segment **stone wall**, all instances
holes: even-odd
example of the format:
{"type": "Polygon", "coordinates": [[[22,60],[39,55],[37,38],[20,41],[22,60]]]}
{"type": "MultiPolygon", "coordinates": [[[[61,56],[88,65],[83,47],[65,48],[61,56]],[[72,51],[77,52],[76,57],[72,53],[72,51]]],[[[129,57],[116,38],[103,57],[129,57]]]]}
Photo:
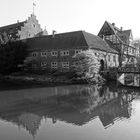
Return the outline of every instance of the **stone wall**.
{"type": "MultiPolygon", "coordinates": [[[[75,50],[73,49],[69,49],[69,55],[67,56],[61,56],[60,51],[61,53],[61,49],[53,50],[49,49],[51,50],[40,51],[42,50],[38,51],[33,51],[38,54],[34,57],[32,55],[33,52],[30,52],[30,56],[26,59],[26,63],[31,62],[30,64],[31,69],[38,69],[49,70],[50,72],[51,68],[51,62],[57,62],[58,66],[56,70],[61,71],[65,70],[68,71],[66,70],[70,71],[73,70],[73,66],[75,62],[74,58],[73,57],[75,54],[75,50]],[[69,62],[69,69],[66,69],[62,68],[62,62],[69,62]],[[51,56],[51,52],[53,51],[57,51],[58,55],[56,56],[51,56]],[[45,52],[48,54],[45,57],[41,56],[42,51],[43,52],[45,52]],[[41,63],[44,62],[46,63],[46,67],[41,67],[41,63]]],[[[98,57],[100,61],[102,60],[104,64],[104,69],[106,69],[110,67],[118,67],[119,63],[118,59],[118,55],[117,54],[109,53],[97,50],[93,50],[93,54],[94,52],[97,57],[98,57]]]]}
{"type": "Polygon", "coordinates": [[[110,53],[98,50],[94,50],[95,55],[97,55],[100,60],[103,60],[106,68],[111,67],[118,67],[119,65],[118,56],[119,58],[118,54],[110,53]]]}

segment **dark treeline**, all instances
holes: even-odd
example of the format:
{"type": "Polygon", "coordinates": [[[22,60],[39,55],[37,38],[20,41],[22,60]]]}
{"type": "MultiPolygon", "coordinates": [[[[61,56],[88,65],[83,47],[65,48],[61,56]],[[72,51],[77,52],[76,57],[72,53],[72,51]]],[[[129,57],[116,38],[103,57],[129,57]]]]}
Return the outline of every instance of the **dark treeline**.
{"type": "Polygon", "coordinates": [[[0,74],[6,75],[11,73],[19,71],[20,69],[20,67],[18,66],[23,64],[25,59],[28,54],[27,49],[27,45],[24,43],[20,41],[15,41],[17,42],[9,42],[5,44],[0,45],[0,74]]]}

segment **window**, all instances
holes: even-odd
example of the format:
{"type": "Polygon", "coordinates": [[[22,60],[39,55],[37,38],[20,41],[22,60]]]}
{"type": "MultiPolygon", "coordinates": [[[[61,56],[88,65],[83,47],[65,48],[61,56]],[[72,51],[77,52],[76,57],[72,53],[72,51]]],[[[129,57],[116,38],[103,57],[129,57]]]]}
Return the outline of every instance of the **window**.
{"type": "Polygon", "coordinates": [[[97,52],[93,53],[96,55],[94,56],[99,56],[101,54],[97,52]]]}
{"type": "Polygon", "coordinates": [[[39,54],[37,52],[33,52],[32,55],[34,57],[35,57],[39,54]]]}
{"type": "Polygon", "coordinates": [[[66,51],[61,51],[60,54],[62,56],[69,56],[69,50],[64,50],[66,51]]]}
{"type": "Polygon", "coordinates": [[[74,66],[74,67],[78,65],[78,62],[73,62],[72,66],[74,66]]]}
{"type": "Polygon", "coordinates": [[[41,52],[41,56],[43,57],[47,57],[47,52],[41,52]]]}
{"type": "Polygon", "coordinates": [[[129,46],[128,51],[130,55],[131,52],[131,48],[129,46]]]}
{"type": "Polygon", "coordinates": [[[83,50],[75,50],[75,55],[81,52],[83,50]]]}
{"type": "Polygon", "coordinates": [[[132,51],[133,55],[135,52],[135,50],[133,48],[132,51]]]}
{"type": "Polygon", "coordinates": [[[47,66],[47,62],[41,62],[41,67],[46,67],[47,66]]]}
{"type": "Polygon", "coordinates": [[[58,65],[57,62],[51,62],[51,68],[53,69],[57,69],[58,65]]]}
{"type": "Polygon", "coordinates": [[[58,56],[58,52],[56,51],[52,51],[51,54],[51,56],[58,56]]]}
{"type": "Polygon", "coordinates": [[[62,62],[62,68],[66,68],[69,69],[69,62],[62,62]]]}
{"type": "Polygon", "coordinates": [[[130,62],[134,63],[135,61],[136,60],[132,57],[130,60],[130,62]]]}
{"type": "Polygon", "coordinates": [[[116,56],[114,54],[113,59],[113,61],[116,62],[116,56]]]}
{"type": "Polygon", "coordinates": [[[127,47],[124,47],[124,53],[127,53],[127,47]]]}
{"type": "Polygon", "coordinates": [[[110,61],[110,55],[108,55],[108,61],[110,61]]]}

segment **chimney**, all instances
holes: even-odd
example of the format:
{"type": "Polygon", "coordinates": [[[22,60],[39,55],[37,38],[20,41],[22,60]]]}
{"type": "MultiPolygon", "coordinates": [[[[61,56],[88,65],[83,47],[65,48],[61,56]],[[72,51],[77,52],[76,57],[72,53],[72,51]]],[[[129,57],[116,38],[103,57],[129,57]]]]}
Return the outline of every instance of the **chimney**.
{"type": "Polygon", "coordinates": [[[55,38],[56,31],[54,29],[52,32],[52,37],[55,38]]]}
{"type": "Polygon", "coordinates": [[[120,27],[120,31],[124,30],[123,29],[123,27],[120,27]]]}
{"type": "Polygon", "coordinates": [[[19,20],[17,20],[17,23],[19,23],[19,20]]]}
{"type": "Polygon", "coordinates": [[[115,26],[115,23],[112,23],[113,26],[115,26]]]}

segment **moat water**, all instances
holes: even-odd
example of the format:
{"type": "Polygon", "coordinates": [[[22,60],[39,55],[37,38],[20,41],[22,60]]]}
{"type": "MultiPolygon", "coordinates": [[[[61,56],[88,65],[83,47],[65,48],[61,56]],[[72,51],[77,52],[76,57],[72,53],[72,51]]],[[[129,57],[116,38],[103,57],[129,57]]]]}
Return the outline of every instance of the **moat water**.
{"type": "Polygon", "coordinates": [[[1,88],[5,85],[1,83],[0,98],[0,140],[42,140],[133,140],[139,140],[140,138],[140,89],[138,88],[120,86],[115,83],[110,83],[101,87],[97,86],[85,85],[73,85],[65,86],[32,88],[16,89],[9,86],[7,88],[1,88]]]}

